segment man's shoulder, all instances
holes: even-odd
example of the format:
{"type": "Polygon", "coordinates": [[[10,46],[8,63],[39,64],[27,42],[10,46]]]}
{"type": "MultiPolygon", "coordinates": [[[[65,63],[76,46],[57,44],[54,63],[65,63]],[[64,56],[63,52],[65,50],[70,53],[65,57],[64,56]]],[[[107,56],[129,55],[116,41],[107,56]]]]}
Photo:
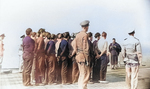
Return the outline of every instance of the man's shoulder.
{"type": "Polygon", "coordinates": [[[86,36],[87,34],[88,33],[82,31],[78,33],[77,36],[86,36]]]}
{"type": "Polygon", "coordinates": [[[61,43],[65,44],[69,43],[65,40],[62,40],[61,43]]]}
{"type": "Polygon", "coordinates": [[[133,38],[136,39],[138,42],[139,40],[139,39],[135,37],[133,38]]]}

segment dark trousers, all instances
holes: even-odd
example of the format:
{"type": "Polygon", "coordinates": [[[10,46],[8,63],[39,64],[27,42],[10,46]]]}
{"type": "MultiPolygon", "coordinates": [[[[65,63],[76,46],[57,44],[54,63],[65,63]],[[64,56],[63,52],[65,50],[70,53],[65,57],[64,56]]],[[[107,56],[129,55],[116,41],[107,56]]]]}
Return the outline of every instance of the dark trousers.
{"type": "Polygon", "coordinates": [[[31,84],[30,82],[31,78],[30,73],[31,75],[32,66],[33,62],[33,58],[34,58],[32,54],[27,55],[25,58],[22,59],[24,60],[23,63],[24,68],[23,69],[22,75],[23,77],[22,76],[23,80],[23,85],[27,86],[31,84]]]}
{"type": "Polygon", "coordinates": [[[100,81],[106,81],[106,74],[107,70],[108,58],[106,54],[105,54],[103,55],[102,55],[100,59],[101,59],[100,66],[100,81]]]}
{"type": "Polygon", "coordinates": [[[100,78],[100,72],[101,60],[99,59],[95,59],[94,65],[93,68],[93,81],[98,81],[100,78]]]}
{"type": "Polygon", "coordinates": [[[111,55],[111,65],[117,65],[118,63],[118,55],[111,55]]]}
{"type": "Polygon", "coordinates": [[[61,63],[60,62],[56,62],[56,81],[57,83],[61,83],[61,63]]]}

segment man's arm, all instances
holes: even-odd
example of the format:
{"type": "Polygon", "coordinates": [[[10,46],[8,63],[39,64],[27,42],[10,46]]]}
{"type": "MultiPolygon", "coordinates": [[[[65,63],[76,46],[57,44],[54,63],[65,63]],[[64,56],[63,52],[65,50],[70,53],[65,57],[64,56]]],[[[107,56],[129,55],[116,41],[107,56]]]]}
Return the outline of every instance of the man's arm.
{"type": "Polygon", "coordinates": [[[64,53],[66,49],[67,45],[67,43],[63,43],[63,45],[65,46],[61,47],[62,51],[60,54],[61,57],[64,53]]]}
{"type": "Polygon", "coordinates": [[[87,34],[84,38],[83,36],[83,52],[85,59],[87,63],[88,66],[90,64],[88,63],[89,61],[88,54],[89,56],[89,47],[87,34]]]}
{"type": "Polygon", "coordinates": [[[31,51],[34,52],[35,46],[35,41],[31,39],[31,42],[29,43],[30,45],[31,51]]]}
{"type": "Polygon", "coordinates": [[[140,42],[138,41],[136,44],[136,46],[137,54],[140,65],[142,65],[142,51],[140,42]]]}
{"type": "Polygon", "coordinates": [[[47,56],[48,55],[50,51],[53,44],[49,44],[47,52],[47,56]]]}
{"type": "Polygon", "coordinates": [[[71,57],[75,55],[77,50],[76,44],[76,40],[75,38],[72,42],[73,51],[71,57]]]}
{"type": "Polygon", "coordinates": [[[104,46],[103,50],[102,50],[100,55],[96,56],[96,58],[100,58],[103,54],[107,53],[108,49],[108,43],[107,40],[104,44],[104,46]]]}

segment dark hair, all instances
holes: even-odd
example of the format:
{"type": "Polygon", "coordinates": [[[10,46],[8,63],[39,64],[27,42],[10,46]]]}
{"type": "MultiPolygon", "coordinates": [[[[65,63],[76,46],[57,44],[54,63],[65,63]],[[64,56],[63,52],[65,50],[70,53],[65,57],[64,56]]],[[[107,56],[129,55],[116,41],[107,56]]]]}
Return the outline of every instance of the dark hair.
{"type": "Polygon", "coordinates": [[[90,25],[88,24],[86,25],[81,25],[81,27],[88,27],[90,25]]]}
{"type": "Polygon", "coordinates": [[[59,38],[60,40],[63,36],[63,34],[59,33],[57,35],[58,40],[59,38]]]}
{"type": "Polygon", "coordinates": [[[131,35],[135,33],[135,31],[134,31],[127,34],[131,35]]]}
{"type": "Polygon", "coordinates": [[[97,32],[94,37],[96,38],[100,36],[101,36],[99,32],[97,32]]]}
{"type": "Polygon", "coordinates": [[[46,37],[46,32],[44,32],[42,33],[43,37],[46,37]]]}
{"type": "Polygon", "coordinates": [[[114,37],[112,40],[116,40],[114,37]]]}
{"type": "Polygon", "coordinates": [[[45,32],[45,30],[46,29],[40,28],[38,32],[40,34],[45,32]]]}
{"type": "Polygon", "coordinates": [[[51,39],[55,39],[56,37],[56,35],[55,34],[51,34],[51,39]]]}
{"type": "Polygon", "coordinates": [[[47,37],[51,36],[51,33],[47,32],[45,33],[45,37],[49,38],[47,37]]]}
{"type": "Polygon", "coordinates": [[[31,30],[33,29],[30,28],[26,29],[26,35],[31,35],[29,34],[33,31],[31,30]]]}
{"type": "Polygon", "coordinates": [[[88,37],[92,37],[93,34],[90,32],[86,35],[88,35],[88,37]]]}
{"type": "Polygon", "coordinates": [[[37,32],[32,32],[31,36],[32,34],[32,37],[35,37],[36,33],[37,32]]]}
{"type": "Polygon", "coordinates": [[[51,34],[48,34],[47,37],[47,39],[51,39],[51,34]]]}
{"type": "Polygon", "coordinates": [[[102,34],[102,37],[106,37],[107,35],[106,31],[105,33],[104,31],[102,34]]]}
{"type": "Polygon", "coordinates": [[[69,32],[64,32],[66,33],[63,33],[64,38],[66,38],[70,37],[70,36],[69,32]]]}

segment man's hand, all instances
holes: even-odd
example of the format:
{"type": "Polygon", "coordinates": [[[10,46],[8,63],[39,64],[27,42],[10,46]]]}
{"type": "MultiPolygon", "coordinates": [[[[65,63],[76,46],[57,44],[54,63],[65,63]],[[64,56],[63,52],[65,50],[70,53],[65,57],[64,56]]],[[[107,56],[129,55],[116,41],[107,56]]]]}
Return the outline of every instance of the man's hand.
{"type": "Polygon", "coordinates": [[[100,55],[98,55],[94,58],[98,59],[102,56],[100,55]]]}
{"type": "Polygon", "coordinates": [[[140,68],[142,66],[142,62],[140,60],[139,62],[140,68]]]}
{"type": "Polygon", "coordinates": [[[57,57],[57,62],[61,61],[60,60],[60,56],[57,57]]]}
{"type": "Polygon", "coordinates": [[[107,55],[108,56],[112,53],[108,52],[107,55]]]}
{"type": "Polygon", "coordinates": [[[73,55],[69,55],[68,58],[71,58],[72,56],[73,55]]]}
{"type": "Polygon", "coordinates": [[[34,53],[34,57],[38,56],[37,55],[37,53],[34,53]]]}
{"type": "Polygon", "coordinates": [[[47,57],[49,56],[45,55],[45,59],[49,58],[47,57]]]}

